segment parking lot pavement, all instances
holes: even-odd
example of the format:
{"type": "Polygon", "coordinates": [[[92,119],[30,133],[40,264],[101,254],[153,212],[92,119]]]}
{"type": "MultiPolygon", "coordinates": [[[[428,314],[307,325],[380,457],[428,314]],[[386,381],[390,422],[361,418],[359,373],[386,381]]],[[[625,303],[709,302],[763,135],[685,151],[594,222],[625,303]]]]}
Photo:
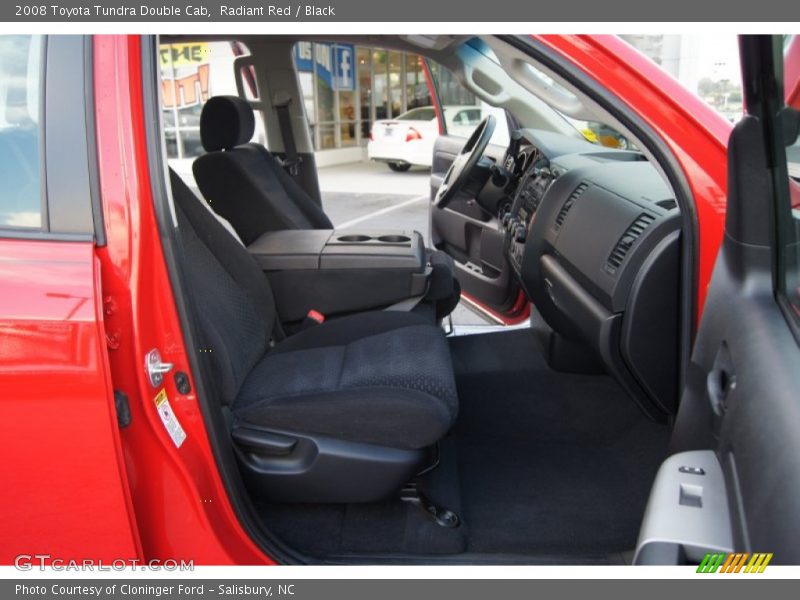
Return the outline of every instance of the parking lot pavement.
{"type": "Polygon", "coordinates": [[[411,196],[429,195],[429,187],[430,169],[415,167],[405,173],[397,173],[390,170],[388,166],[382,163],[364,161],[362,162],[319,168],[318,173],[321,190],[332,192],[369,193],[388,193],[411,196]]]}
{"type": "Polygon", "coordinates": [[[365,230],[377,230],[384,229],[418,231],[423,235],[423,239],[428,240],[428,198],[424,196],[412,196],[392,194],[358,194],[339,192],[328,192],[322,191],[323,208],[338,229],[359,228],[365,230]]]}
{"type": "Polygon", "coordinates": [[[429,169],[413,169],[404,173],[393,172],[385,164],[362,162],[319,169],[319,179],[324,209],[337,228],[392,229],[417,230],[428,240],[428,233],[429,169]]]}

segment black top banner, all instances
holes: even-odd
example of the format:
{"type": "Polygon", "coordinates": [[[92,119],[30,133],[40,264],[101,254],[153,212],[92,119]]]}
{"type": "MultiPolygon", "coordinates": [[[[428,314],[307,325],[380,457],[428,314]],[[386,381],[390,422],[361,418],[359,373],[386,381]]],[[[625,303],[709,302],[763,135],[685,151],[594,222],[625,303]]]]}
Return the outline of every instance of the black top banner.
{"type": "Polygon", "coordinates": [[[0,6],[0,20],[10,22],[175,22],[180,21],[215,22],[477,22],[784,22],[800,21],[800,9],[794,0],[725,1],[711,0],[478,0],[334,0],[311,3],[294,0],[128,0],[104,2],[96,0],[6,0],[0,6]]]}

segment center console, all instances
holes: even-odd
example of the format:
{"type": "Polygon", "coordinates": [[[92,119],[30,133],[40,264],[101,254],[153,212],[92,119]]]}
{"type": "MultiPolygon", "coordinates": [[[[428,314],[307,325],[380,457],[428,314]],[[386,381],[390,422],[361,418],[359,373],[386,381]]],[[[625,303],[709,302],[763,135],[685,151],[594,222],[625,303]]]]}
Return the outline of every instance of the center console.
{"type": "Polygon", "coordinates": [[[423,237],[416,231],[358,230],[285,230],[265,233],[249,246],[248,250],[267,275],[274,292],[279,317],[282,322],[300,321],[313,309],[327,315],[343,314],[384,307],[426,293],[432,269],[427,263],[423,237]]]}
{"type": "Polygon", "coordinates": [[[545,193],[554,177],[549,167],[545,166],[534,166],[524,176],[520,183],[511,208],[503,217],[502,224],[506,232],[506,246],[508,258],[518,277],[521,275],[521,266],[525,243],[532,218],[538,208],[545,193]]]}

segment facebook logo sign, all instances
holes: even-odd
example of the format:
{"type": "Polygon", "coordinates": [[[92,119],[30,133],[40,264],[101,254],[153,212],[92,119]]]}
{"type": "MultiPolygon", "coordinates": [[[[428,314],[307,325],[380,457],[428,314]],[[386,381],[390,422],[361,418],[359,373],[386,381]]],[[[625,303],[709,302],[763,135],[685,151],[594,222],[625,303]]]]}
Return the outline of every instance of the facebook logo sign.
{"type": "Polygon", "coordinates": [[[352,45],[335,45],[335,66],[337,74],[337,87],[341,90],[350,91],[354,89],[354,49],[352,45]]]}
{"type": "Polygon", "coordinates": [[[317,43],[312,47],[311,42],[299,42],[294,49],[295,64],[299,71],[310,72],[316,67],[317,76],[333,89],[348,91],[353,91],[355,87],[356,68],[355,63],[355,49],[353,45],[347,44],[337,44],[333,45],[317,43]]]}

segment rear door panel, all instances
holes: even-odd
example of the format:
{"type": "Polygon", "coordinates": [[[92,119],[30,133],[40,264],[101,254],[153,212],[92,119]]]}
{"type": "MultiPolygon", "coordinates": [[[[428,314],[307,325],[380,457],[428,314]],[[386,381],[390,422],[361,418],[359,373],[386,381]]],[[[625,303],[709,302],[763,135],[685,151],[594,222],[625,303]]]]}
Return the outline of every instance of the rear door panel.
{"type": "Polygon", "coordinates": [[[92,242],[37,241],[0,239],[0,387],[0,477],[5,491],[0,496],[0,564],[12,564],[18,554],[45,553],[61,559],[130,559],[141,557],[127,484],[108,369],[99,286],[99,273],[92,242]]]}
{"type": "MultiPolygon", "coordinates": [[[[19,554],[47,554],[53,559],[140,559],[142,555],[123,456],[108,361],[103,302],[95,240],[104,237],[99,215],[94,211],[90,172],[92,129],[84,75],[89,57],[88,42],[82,36],[49,36],[42,46],[46,55],[43,81],[28,80],[29,87],[37,89],[40,119],[28,132],[40,148],[41,161],[23,170],[30,185],[39,182],[43,216],[37,229],[0,229],[0,457],[0,483],[0,564],[11,564],[19,554]]],[[[0,189],[0,205],[14,199],[9,190],[0,189]]],[[[7,176],[15,177],[13,165],[7,176]]],[[[26,67],[14,62],[22,73],[26,67]]]]}

